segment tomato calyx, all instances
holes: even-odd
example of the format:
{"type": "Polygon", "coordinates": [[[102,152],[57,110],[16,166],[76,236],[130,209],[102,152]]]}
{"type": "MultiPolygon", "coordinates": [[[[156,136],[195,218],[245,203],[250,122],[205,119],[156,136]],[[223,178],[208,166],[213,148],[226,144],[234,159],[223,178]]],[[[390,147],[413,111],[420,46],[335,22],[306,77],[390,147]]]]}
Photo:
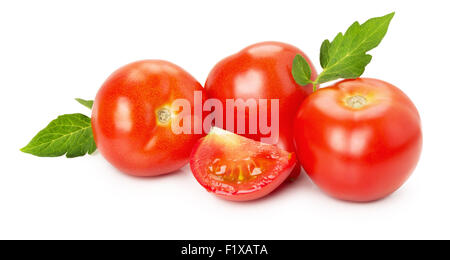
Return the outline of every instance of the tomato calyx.
{"type": "Polygon", "coordinates": [[[372,61],[372,56],[366,53],[379,45],[387,32],[390,23],[396,12],[393,12],[384,16],[372,18],[361,24],[355,21],[344,33],[340,33],[331,41],[327,39],[323,41],[320,50],[320,63],[323,70],[316,78],[312,78],[311,69],[307,61],[301,55],[297,55],[293,60],[292,75],[297,84],[304,86],[311,84],[313,85],[313,92],[316,92],[320,84],[332,81],[338,79],[354,79],[360,77],[364,72],[367,65],[372,61]],[[370,31],[377,31],[377,33],[366,33],[370,31]]]}

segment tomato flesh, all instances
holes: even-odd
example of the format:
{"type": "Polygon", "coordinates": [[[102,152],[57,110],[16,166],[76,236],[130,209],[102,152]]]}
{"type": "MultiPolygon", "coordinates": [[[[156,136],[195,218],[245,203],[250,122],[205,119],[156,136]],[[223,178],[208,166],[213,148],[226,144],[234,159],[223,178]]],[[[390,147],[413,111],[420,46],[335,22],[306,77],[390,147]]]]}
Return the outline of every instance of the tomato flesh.
{"type": "Polygon", "coordinates": [[[268,194],[281,184],[289,175],[294,166],[296,160],[294,154],[280,149],[273,145],[266,144],[249,139],[218,128],[215,126],[207,136],[198,141],[192,152],[190,164],[193,173],[198,182],[209,191],[220,197],[228,200],[243,201],[258,199],[268,194]]]}
{"type": "Polygon", "coordinates": [[[386,82],[376,79],[361,78],[353,80],[344,80],[330,87],[324,88],[314,93],[305,100],[298,113],[295,126],[295,140],[298,158],[307,173],[316,184],[327,193],[337,198],[352,201],[371,201],[383,198],[398,189],[408,178],[417,164],[422,146],[422,136],[420,119],[417,109],[408,97],[396,87],[386,82]]]}

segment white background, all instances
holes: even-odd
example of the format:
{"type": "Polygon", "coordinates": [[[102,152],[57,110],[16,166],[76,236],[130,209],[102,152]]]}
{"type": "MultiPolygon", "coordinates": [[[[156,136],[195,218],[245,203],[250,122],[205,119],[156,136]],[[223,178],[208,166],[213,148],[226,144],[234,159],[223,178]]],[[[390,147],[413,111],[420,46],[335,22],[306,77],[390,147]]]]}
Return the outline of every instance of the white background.
{"type": "Polygon", "coordinates": [[[0,207],[0,238],[33,239],[322,239],[450,238],[450,163],[449,52],[449,18],[446,1],[246,1],[1,1],[0,6],[0,88],[1,92],[0,207]],[[424,148],[419,164],[409,181],[394,195],[375,203],[359,204],[337,201],[321,193],[305,175],[264,199],[248,203],[233,203],[220,200],[209,194],[198,184],[187,168],[175,174],[154,178],[133,178],[120,173],[107,163],[100,154],[73,159],[59,158],[38,158],[18,151],[40,130],[59,114],[89,111],[75,102],[74,97],[93,98],[106,77],[119,67],[132,61],[149,58],[166,59],[183,67],[204,84],[209,71],[216,62],[250,44],[266,40],[283,41],[297,46],[307,53],[318,69],[319,44],[326,38],[331,38],[357,20],[362,22],[369,18],[386,14],[392,11],[397,11],[386,37],[380,46],[370,53],[374,56],[364,75],[385,80],[401,88],[416,104],[422,117],[424,137],[424,148]]]}

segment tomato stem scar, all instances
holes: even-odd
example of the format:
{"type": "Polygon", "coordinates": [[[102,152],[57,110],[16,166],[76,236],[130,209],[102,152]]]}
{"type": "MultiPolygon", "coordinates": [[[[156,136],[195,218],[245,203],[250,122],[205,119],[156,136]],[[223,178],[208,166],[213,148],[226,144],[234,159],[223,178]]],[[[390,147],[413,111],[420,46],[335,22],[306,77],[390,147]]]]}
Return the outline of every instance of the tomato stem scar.
{"type": "Polygon", "coordinates": [[[364,96],[359,95],[355,95],[353,96],[347,97],[345,101],[347,106],[357,109],[358,108],[360,108],[366,105],[367,105],[368,101],[367,100],[364,96]]]}
{"type": "Polygon", "coordinates": [[[158,122],[162,124],[168,124],[171,118],[171,113],[169,109],[167,108],[162,108],[158,110],[157,109],[156,115],[157,113],[157,118],[158,122]]]}

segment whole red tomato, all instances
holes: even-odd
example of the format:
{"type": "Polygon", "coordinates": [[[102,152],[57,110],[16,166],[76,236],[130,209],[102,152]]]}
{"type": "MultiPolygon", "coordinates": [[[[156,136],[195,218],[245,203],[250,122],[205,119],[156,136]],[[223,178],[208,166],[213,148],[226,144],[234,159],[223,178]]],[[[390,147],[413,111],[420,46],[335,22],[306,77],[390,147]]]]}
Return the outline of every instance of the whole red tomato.
{"type": "MultiPolygon", "coordinates": [[[[218,126],[257,141],[265,141],[260,138],[271,136],[266,132],[260,130],[260,118],[267,118],[267,125],[273,127],[278,121],[279,133],[279,139],[267,142],[276,145],[281,149],[291,152],[295,152],[293,140],[293,129],[296,112],[302,102],[312,91],[312,84],[305,87],[297,85],[291,73],[293,60],[297,54],[302,55],[308,62],[312,70],[312,78],[315,79],[317,75],[315,70],[308,58],[302,51],[291,45],[278,42],[262,42],[250,46],[233,55],[226,58],[216,64],[210,73],[205,84],[205,88],[208,98],[214,98],[220,100],[225,107],[226,99],[236,100],[240,99],[248,105],[245,113],[238,113],[237,109],[234,109],[234,120],[234,128],[229,128],[226,121],[233,115],[224,108],[223,113],[223,124],[218,126]],[[258,113],[256,121],[257,125],[256,133],[250,131],[250,117],[256,115],[249,113],[257,109],[258,113]],[[279,109],[273,119],[271,114],[272,108],[270,100],[277,99],[279,103],[279,109]],[[237,132],[238,121],[245,122],[245,133],[237,132]],[[267,99],[267,109],[262,109],[258,100],[267,99]],[[257,103],[247,102],[253,100],[257,103]]],[[[300,165],[297,165],[290,178],[296,177],[300,172],[300,165]]]]}
{"type": "Polygon", "coordinates": [[[167,61],[155,60],[145,60],[129,64],[115,71],[106,81],[98,92],[94,104],[92,115],[92,123],[94,138],[100,152],[110,163],[123,172],[137,176],[152,176],[173,172],[188,163],[191,149],[201,134],[194,134],[194,124],[202,124],[201,116],[194,114],[194,91],[203,91],[201,85],[189,74],[181,68],[167,61]],[[192,109],[186,112],[191,115],[191,133],[174,133],[171,127],[180,110],[173,109],[172,102],[177,99],[184,99],[189,103],[192,109]]]}
{"type": "Polygon", "coordinates": [[[324,88],[314,93],[305,100],[298,113],[295,126],[295,140],[299,159],[305,170],[314,182],[324,191],[337,198],[352,201],[370,201],[382,198],[397,190],[408,178],[417,164],[422,146],[422,136],[420,119],[417,109],[407,96],[395,86],[377,79],[360,78],[353,80],[344,80],[330,87],[324,88]]]}

